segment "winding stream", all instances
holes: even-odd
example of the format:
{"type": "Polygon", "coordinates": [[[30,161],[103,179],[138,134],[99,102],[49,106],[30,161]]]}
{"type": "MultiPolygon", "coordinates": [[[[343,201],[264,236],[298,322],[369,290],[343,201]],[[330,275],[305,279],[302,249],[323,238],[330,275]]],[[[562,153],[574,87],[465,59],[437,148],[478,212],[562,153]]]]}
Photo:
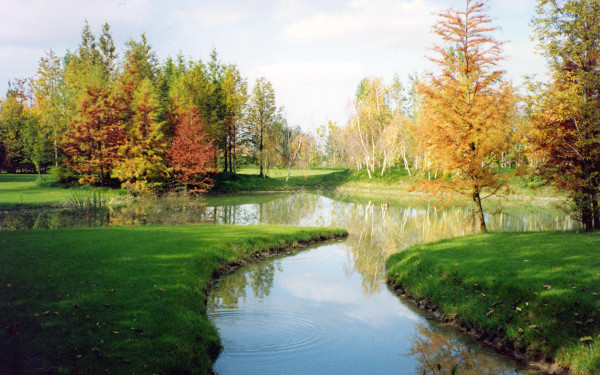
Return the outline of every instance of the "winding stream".
{"type": "MultiPolygon", "coordinates": [[[[211,291],[208,304],[209,316],[219,330],[224,349],[212,369],[219,374],[330,374],[335,373],[380,374],[449,374],[455,366],[458,374],[515,374],[534,373],[431,321],[404,303],[387,288],[384,281],[384,264],[388,256],[413,244],[468,234],[473,231],[472,211],[456,205],[439,211],[427,203],[416,203],[414,198],[386,202],[338,194],[299,193],[291,195],[259,195],[209,198],[208,218],[215,223],[309,225],[345,227],[350,235],[346,240],[309,248],[295,255],[271,259],[250,265],[222,278],[211,291]]],[[[516,207],[503,209],[503,213],[485,215],[491,231],[569,230],[578,226],[568,218],[534,206],[524,208],[520,202],[516,207]]]]}

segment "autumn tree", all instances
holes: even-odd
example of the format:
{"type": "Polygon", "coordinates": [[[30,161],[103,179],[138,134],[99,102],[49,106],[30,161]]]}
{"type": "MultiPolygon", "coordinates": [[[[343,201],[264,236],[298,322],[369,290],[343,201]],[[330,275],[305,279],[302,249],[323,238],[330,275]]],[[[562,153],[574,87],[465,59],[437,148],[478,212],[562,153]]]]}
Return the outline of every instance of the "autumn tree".
{"type": "Polygon", "coordinates": [[[175,129],[173,141],[168,151],[168,159],[170,166],[173,170],[175,179],[180,183],[185,185],[186,190],[191,187],[189,193],[197,193],[206,191],[212,184],[212,180],[208,174],[215,171],[214,164],[214,159],[216,155],[215,149],[213,143],[205,129],[199,111],[194,107],[191,106],[183,109],[179,115],[179,119],[175,129]]]}
{"type": "Polygon", "coordinates": [[[509,145],[510,123],[514,105],[514,91],[510,84],[503,81],[503,71],[497,67],[502,58],[502,42],[496,41],[491,35],[497,28],[490,25],[491,20],[485,13],[485,3],[481,1],[465,0],[465,10],[450,9],[438,15],[440,19],[434,27],[435,32],[445,44],[433,46],[437,56],[430,59],[438,66],[438,71],[427,76],[417,88],[422,98],[422,116],[419,128],[419,138],[424,151],[428,152],[437,163],[445,177],[437,180],[431,187],[435,190],[447,189],[470,197],[474,204],[476,217],[480,230],[486,232],[486,227],[482,205],[483,195],[496,193],[504,185],[504,180],[492,170],[501,154],[509,145]]]}
{"type": "Polygon", "coordinates": [[[535,88],[542,94],[532,96],[530,100],[532,116],[530,140],[534,150],[541,158],[537,172],[560,188],[567,191],[573,203],[575,216],[580,218],[586,231],[600,228],[600,23],[600,3],[595,0],[539,0],[537,8],[537,15],[533,22],[539,44],[546,57],[552,75],[550,84],[537,84],[535,88]]]}
{"type": "Polygon", "coordinates": [[[134,94],[131,115],[127,123],[127,136],[125,141],[118,151],[120,158],[113,171],[113,176],[124,182],[123,187],[138,193],[158,190],[166,180],[169,174],[166,160],[167,142],[163,131],[164,123],[159,120],[160,104],[150,79],[145,79],[134,94]]]}
{"type": "Polygon", "coordinates": [[[77,111],[72,124],[65,134],[63,147],[67,156],[67,164],[81,174],[80,183],[105,185],[119,159],[118,151],[125,142],[125,130],[123,116],[124,108],[123,104],[108,84],[104,82],[102,78],[97,77],[88,83],[77,104],[77,111]]]}
{"type": "Polygon", "coordinates": [[[127,45],[123,67],[118,76],[118,94],[124,108],[122,115],[127,136],[125,142],[118,151],[120,159],[112,175],[122,181],[124,187],[137,193],[141,193],[158,190],[166,180],[168,175],[168,168],[165,160],[167,145],[167,140],[165,136],[165,123],[161,119],[163,110],[155,85],[158,80],[158,61],[143,33],[140,41],[130,40],[127,45]]]}

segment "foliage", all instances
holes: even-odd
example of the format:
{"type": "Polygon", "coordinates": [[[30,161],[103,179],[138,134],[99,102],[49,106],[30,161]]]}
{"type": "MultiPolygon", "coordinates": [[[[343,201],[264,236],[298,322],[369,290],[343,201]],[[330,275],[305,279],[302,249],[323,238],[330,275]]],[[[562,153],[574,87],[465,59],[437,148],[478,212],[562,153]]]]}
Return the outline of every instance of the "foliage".
{"type": "Polygon", "coordinates": [[[67,164],[81,174],[80,183],[93,184],[98,183],[102,186],[107,182],[112,169],[119,160],[118,150],[125,144],[125,128],[123,118],[123,104],[107,84],[96,79],[89,82],[77,105],[77,113],[71,128],[67,130],[63,144],[64,149],[67,156],[67,164]]]}
{"type": "Polygon", "coordinates": [[[600,248],[600,237],[596,234],[579,235],[575,233],[547,232],[543,233],[511,233],[476,235],[417,246],[390,257],[387,264],[387,277],[392,284],[401,285],[411,297],[417,300],[423,299],[440,308],[447,317],[464,326],[484,333],[490,340],[495,338],[506,348],[529,354],[533,359],[556,358],[560,365],[568,367],[576,374],[594,374],[600,370],[600,362],[597,358],[600,342],[597,322],[600,317],[600,305],[597,295],[600,291],[599,252],[589,250],[600,248]]]}
{"type": "Polygon", "coordinates": [[[127,141],[119,148],[118,153],[121,158],[119,162],[115,167],[112,174],[123,182],[122,186],[127,189],[132,189],[137,193],[141,193],[158,190],[166,179],[169,173],[166,160],[167,144],[163,130],[164,123],[157,121],[160,109],[158,100],[155,94],[152,83],[149,79],[145,79],[135,93],[131,107],[132,116],[129,121],[127,141]]]}
{"type": "Polygon", "coordinates": [[[204,125],[197,109],[193,107],[189,107],[183,110],[176,128],[173,142],[168,151],[168,159],[177,180],[186,186],[191,185],[190,193],[204,192],[212,185],[212,181],[208,175],[209,172],[213,172],[214,159],[216,156],[213,144],[204,128],[204,125]]]}
{"type": "Polygon", "coordinates": [[[22,153],[23,145],[21,134],[26,122],[26,110],[24,105],[17,97],[16,93],[10,93],[7,98],[0,103],[0,136],[4,150],[4,160],[2,160],[2,166],[10,173],[16,172],[16,165],[22,153]]]}
{"type": "Polygon", "coordinates": [[[256,155],[261,175],[265,176],[268,168],[279,161],[277,157],[278,144],[277,140],[283,125],[281,115],[276,106],[275,96],[275,92],[271,83],[263,77],[256,80],[250,100],[248,111],[248,137],[256,155]]]}
{"type": "Polygon", "coordinates": [[[600,17],[600,3],[592,0],[575,1],[571,0],[555,1],[539,0],[534,24],[539,44],[547,59],[552,76],[551,82],[544,85],[539,84],[531,86],[539,93],[529,98],[531,117],[530,141],[534,152],[540,155],[541,161],[537,167],[537,173],[561,189],[568,191],[575,208],[575,216],[580,218],[586,230],[600,229],[600,17]]]}
{"type": "Polygon", "coordinates": [[[503,72],[496,67],[502,59],[501,50],[502,43],[495,40],[490,35],[496,28],[488,25],[491,21],[485,13],[485,4],[479,1],[465,0],[465,11],[451,9],[439,15],[440,19],[433,29],[447,46],[435,45],[434,50],[438,56],[430,59],[440,68],[437,74],[431,74],[417,87],[422,98],[422,116],[417,128],[418,137],[423,150],[430,154],[446,177],[429,186],[435,190],[442,188],[470,196],[475,205],[478,222],[482,231],[486,230],[481,202],[483,188],[489,188],[493,194],[504,185],[505,181],[492,171],[509,145],[510,122],[514,109],[514,91],[510,84],[502,81],[503,72]]]}

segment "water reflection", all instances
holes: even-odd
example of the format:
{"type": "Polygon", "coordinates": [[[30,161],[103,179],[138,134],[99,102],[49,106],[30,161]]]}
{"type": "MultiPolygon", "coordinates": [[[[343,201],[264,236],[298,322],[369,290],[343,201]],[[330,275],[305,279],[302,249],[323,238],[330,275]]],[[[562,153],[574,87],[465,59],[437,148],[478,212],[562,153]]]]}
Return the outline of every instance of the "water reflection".
{"type": "MultiPolygon", "coordinates": [[[[432,203],[417,203],[418,197],[398,202],[387,202],[331,193],[327,195],[300,193],[292,195],[273,196],[268,200],[255,196],[257,202],[242,204],[238,201],[231,205],[219,201],[219,196],[207,199],[207,215],[211,222],[227,224],[272,224],[318,226],[333,226],[347,229],[350,234],[347,243],[351,251],[346,266],[346,273],[359,272],[363,277],[363,289],[365,293],[377,293],[383,285],[385,260],[392,254],[416,244],[436,241],[475,233],[477,229],[473,217],[473,211],[467,207],[455,206],[439,209],[432,203]]],[[[491,231],[522,231],[565,230],[578,229],[578,224],[557,210],[553,213],[528,213],[526,208],[520,212],[505,211],[493,214],[486,213],[486,220],[491,231]]]]}
{"type": "Polygon", "coordinates": [[[346,240],[306,250],[295,255],[263,261],[243,268],[221,278],[211,291],[207,305],[209,317],[219,330],[225,348],[212,368],[217,374],[327,374],[336,373],[361,374],[366,373],[389,374],[450,374],[453,366],[457,366],[457,374],[520,374],[518,367],[503,360],[476,343],[467,343],[457,336],[432,326],[421,316],[399,300],[389,289],[383,287],[378,293],[366,294],[362,292],[363,277],[358,273],[348,274],[344,269],[350,251],[346,240]]]}
{"type": "Polygon", "coordinates": [[[509,367],[506,363],[499,361],[487,351],[475,350],[470,346],[447,331],[441,331],[437,328],[421,324],[416,324],[417,334],[410,340],[413,345],[410,352],[417,362],[417,372],[424,375],[435,374],[447,374],[476,375],[480,374],[501,375],[514,374],[514,370],[509,367]]]}
{"type": "Polygon", "coordinates": [[[201,200],[173,195],[159,198],[148,198],[113,207],[91,207],[83,209],[26,210],[11,212],[0,212],[0,230],[54,229],[63,228],[76,228],[110,226],[170,225],[179,225],[196,224],[206,222],[206,204],[201,200]]]}

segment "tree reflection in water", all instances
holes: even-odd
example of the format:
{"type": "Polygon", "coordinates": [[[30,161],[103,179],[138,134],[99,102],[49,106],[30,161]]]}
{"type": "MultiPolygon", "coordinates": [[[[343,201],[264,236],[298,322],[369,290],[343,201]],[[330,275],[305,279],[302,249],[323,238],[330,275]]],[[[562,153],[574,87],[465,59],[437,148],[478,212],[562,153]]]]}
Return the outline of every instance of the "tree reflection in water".
{"type": "Polygon", "coordinates": [[[240,300],[245,300],[249,291],[253,292],[253,296],[261,299],[269,296],[272,288],[276,271],[281,271],[280,265],[272,261],[246,265],[242,270],[234,272],[219,280],[219,291],[218,296],[214,293],[209,293],[210,304],[214,306],[221,306],[231,308],[235,308],[240,304],[240,300]]]}
{"type": "Polygon", "coordinates": [[[514,374],[514,371],[484,351],[480,350],[474,350],[459,340],[451,336],[438,331],[434,328],[429,328],[419,323],[416,327],[418,332],[411,341],[413,345],[408,355],[413,355],[417,362],[418,373],[426,375],[433,374],[449,374],[465,375],[488,374],[498,375],[501,374],[514,374]]]}

